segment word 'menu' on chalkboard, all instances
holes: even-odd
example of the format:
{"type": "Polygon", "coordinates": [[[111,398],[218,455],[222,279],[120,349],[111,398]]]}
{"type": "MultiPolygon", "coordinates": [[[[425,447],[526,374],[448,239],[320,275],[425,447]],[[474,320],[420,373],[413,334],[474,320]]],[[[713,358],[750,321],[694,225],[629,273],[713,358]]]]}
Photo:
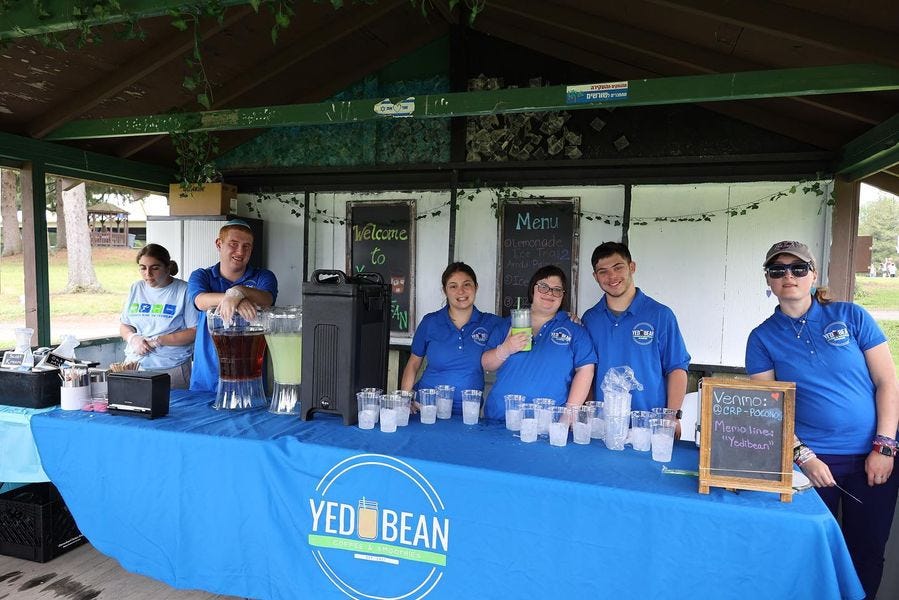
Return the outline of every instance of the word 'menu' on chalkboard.
{"type": "Polygon", "coordinates": [[[780,492],[784,500],[792,491],[792,452],[795,384],[788,382],[767,382],[704,378],[701,383],[700,492],[707,493],[710,486],[780,492]]]}
{"type": "Polygon", "coordinates": [[[348,272],[355,274],[377,272],[391,287],[391,332],[410,334],[413,322],[415,246],[415,203],[412,199],[402,201],[352,202],[348,204],[347,240],[348,272]]]}
{"type": "Polygon", "coordinates": [[[510,309],[527,304],[529,280],[535,271],[546,264],[560,267],[565,273],[572,288],[570,292],[571,311],[575,311],[576,292],[573,288],[577,280],[576,264],[578,231],[577,215],[579,198],[553,198],[536,200],[504,201],[500,208],[498,261],[499,267],[497,293],[498,313],[508,317],[510,309]]]}

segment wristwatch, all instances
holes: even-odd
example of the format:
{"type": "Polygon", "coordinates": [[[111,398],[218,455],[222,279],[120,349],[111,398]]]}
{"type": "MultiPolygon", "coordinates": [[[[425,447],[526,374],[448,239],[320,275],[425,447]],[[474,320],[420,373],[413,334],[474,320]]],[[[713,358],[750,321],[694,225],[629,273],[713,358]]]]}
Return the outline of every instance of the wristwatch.
{"type": "Polygon", "coordinates": [[[873,450],[883,455],[891,457],[895,457],[897,453],[897,449],[886,445],[880,444],[873,444],[873,450]]]}

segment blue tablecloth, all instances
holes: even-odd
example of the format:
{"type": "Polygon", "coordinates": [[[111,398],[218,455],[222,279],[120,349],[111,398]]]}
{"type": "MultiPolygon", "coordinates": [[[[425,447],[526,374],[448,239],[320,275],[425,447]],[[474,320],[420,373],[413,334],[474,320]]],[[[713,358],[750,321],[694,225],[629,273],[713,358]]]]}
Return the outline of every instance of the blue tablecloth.
{"type": "MultiPolygon", "coordinates": [[[[173,586],[255,598],[601,598],[749,598],[859,598],[863,596],[838,526],[814,491],[796,494],[792,503],[781,503],[776,493],[713,491],[700,496],[695,477],[666,475],[647,453],[608,451],[600,442],[556,448],[545,442],[524,444],[498,424],[465,427],[458,419],[426,427],[415,420],[392,435],[342,426],[336,418],[319,416],[308,422],[258,411],[240,413],[211,410],[212,395],[174,392],[170,417],[151,421],[130,417],[58,411],[34,417],[31,425],[45,467],[89,540],[102,552],[118,559],[126,569],[165,581],[173,586]]],[[[677,445],[672,467],[695,469],[699,458],[695,445],[677,445]]]]}
{"type": "Polygon", "coordinates": [[[0,405],[0,482],[16,482],[25,483],[50,481],[42,467],[39,455],[33,439],[30,427],[30,421],[32,416],[54,410],[56,407],[40,409],[33,409],[0,405]]]}

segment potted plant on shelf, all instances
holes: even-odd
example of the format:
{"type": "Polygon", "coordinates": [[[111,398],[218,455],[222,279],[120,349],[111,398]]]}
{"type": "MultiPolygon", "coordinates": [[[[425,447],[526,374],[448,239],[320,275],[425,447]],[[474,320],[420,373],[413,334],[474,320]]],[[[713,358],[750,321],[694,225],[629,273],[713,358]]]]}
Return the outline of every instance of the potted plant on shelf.
{"type": "Polygon", "coordinates": [[[214,160],[218,150],[217,140],[207,131],[191,132],[171,132],[172,143],[177,153],[176,160],[179,170],[179,182],[170,185],[169,196],[170,214],[174,216],[201,215],[225,215],[231,211],[231,201],[237,197],[237,187],[223,183],[221,174],[218,170],[214,160]]]}

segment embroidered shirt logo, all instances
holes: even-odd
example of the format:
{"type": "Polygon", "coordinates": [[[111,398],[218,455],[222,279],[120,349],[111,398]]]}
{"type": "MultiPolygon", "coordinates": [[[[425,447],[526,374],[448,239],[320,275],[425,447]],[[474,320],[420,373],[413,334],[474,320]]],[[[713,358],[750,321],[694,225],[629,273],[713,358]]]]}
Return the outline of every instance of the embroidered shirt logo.
{"type": "Polygon", "coordinates": [[[648,345],[652,343],[654,338],[654,328],[650,323],[642,322],[634,326],[632,330],[632,338],[635,343],[642,345],[648,345]]]}
{"type": "Polygon", "coordinates": [[[825,341],[832,346],[844,346],[848,344],[850,340],[850,335],[848,327],[844,322],[838,321],[829,324],[824,329],[823,336],[825,341]]]}
{"type": "Polygon", "coordinates": [[[572,338],[571,332],[567,328],[563,327],[558,327],[550,333],[550,338],[553,343],[560,345],[570,345],[572,338]]]}
{"type": "Polygon", "coordinates": [[[472,331],[471,336],[472,341],[481,346],[485,346],[488,339],[488,334],[487,330],[483,327],[477,327],[472,331]]]}

